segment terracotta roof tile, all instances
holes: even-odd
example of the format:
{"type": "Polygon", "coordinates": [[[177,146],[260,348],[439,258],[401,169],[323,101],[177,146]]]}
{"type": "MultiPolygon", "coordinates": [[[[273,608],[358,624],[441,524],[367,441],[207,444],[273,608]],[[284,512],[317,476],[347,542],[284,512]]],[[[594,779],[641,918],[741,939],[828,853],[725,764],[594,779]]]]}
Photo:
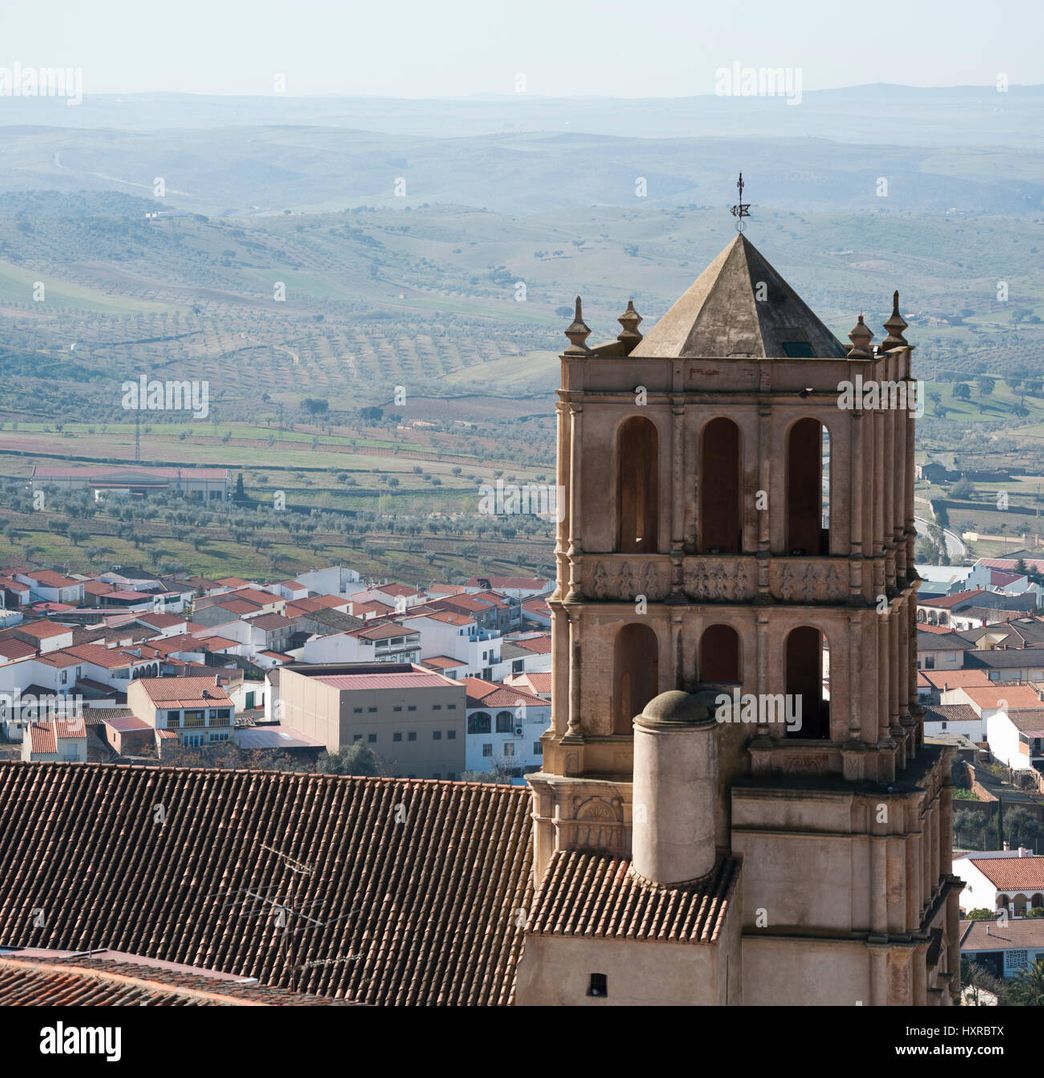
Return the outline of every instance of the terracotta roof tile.
{"type": "Polygon", "coordinates": [[[741,859],[720,853],[712,871],[701,883],[683,887],[662,887],[640,879],[629,873],[629,863],[595,851],[557,851],[552,855],[544,881],[536,896],[533,913],[526,929],[527,933],[554,935],[604,937],[716,944],[739,879],[741,859]]]}
{"type": "Polygon", "coordinates": [[[264,984],[373,1004],[510,1004],[523,933],[517,925],[518,910],[531,908],[531,821],[528,789],[496,784],[97,764],[66,765],[12,762],[0,767],[0,944],[78,950],[105,948],[257,978],[264,984]],[[289,914],[290,937],[266,911],[278,902],[308,913],[309,921],[289,914]],[[43,905],[49,912],[39,927],[30,911],[43,905]],[[308,874],[291,871],[289,858],[312,867],[308,874]],[[165,806],[165,824],[156,824],[155,805],[165,806]]]}
{"type": "Polygon", "coordinates": [[[999,890],[1021,890],[1044,891],[1044,856],[973,858],[972,862],[999,890]]]}
{"type": "Polygon", "coordinates": [[[0,957],[0,1006],[217,1006],[238,1005],[259,1006],[350,1005],[349,1001],[326,999],[250,983],[199,969],[160,966],[153,963],[84,956],[26,957],[16,954],[0,957]]]}

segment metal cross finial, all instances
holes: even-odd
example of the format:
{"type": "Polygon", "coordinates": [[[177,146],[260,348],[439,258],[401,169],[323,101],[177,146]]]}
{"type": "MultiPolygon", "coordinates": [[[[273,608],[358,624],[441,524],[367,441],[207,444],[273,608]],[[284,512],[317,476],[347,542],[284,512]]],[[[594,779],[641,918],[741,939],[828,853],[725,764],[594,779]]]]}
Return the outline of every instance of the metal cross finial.
{"type": "Polygon", "coordinates": [[[737,223],[736,227],[738,232],[742,233],[744,230],[743,218],[750,216],[750,204],[743,201],[743,191],[745,186],[741,171],[736,185],[739,193],[739,200],[737,204],[732,206],[730,211],[733,216],[737,217],[737,223]]]}

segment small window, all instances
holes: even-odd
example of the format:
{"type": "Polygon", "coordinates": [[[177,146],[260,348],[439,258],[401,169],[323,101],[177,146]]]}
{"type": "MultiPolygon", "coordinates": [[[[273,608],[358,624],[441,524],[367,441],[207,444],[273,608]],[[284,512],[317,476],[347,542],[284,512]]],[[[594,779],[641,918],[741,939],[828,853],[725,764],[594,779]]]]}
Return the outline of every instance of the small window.
{"type": "Polygon", "coordinates": [[[454,703],[452,703],[447,705],[447,709],[450,710],[456,710],[458,706],[454,703]]]}
{"type": "Polygon", "coordinates": [[[535,741],[533,744],[533,755],[538,756],[542,756],[542,743],[539,741],[535,741]]]}
{"type": "Polygon", "coordinates": [[[482,746],[482,757],[492,757],[493,747],[491,743],[484,743],[482,746]]]}
{"type": "Polygon", "coordinates": [[[456,730],[451,729],[446,732],[447,740],[456,740],[456,730]]]}
{"type": "Polygon", "coordinates": [[[607,975],[596,973],[590,974],[589,985],[587,992],[587,997],[593,997],[604,998],[608,996],[607,987],[607,975]]]}
{"type": "Polygon", "coordinates": [[[353,737],[353,742],[358,742],[362,740],[363,735],[361,734],[355,734],[353,737]]]}
{"type": "Polygon", "coordinates": [[[436,705],[432,705],[432,710],[435,711],[442,710],[442,705],[434,704],[436,705]]]}
{"type": "Polygon", "coordinates": [[[784,341],[782,344],[784,355],[789,358],[813,358],[814,354],[810,343],[806,341],[784,341]]]}
{"type": "Polygon", "coordinates": [[[402,732],[394,732],[393,735],[393,742],[402,742],[402,732]]]}
{"type": "Polygon", "coordinates": [[[406,709],[410,712],[415,712],[417,709],[415,705],[408,705],[406,709]]]}
{"type": "Polygon", "coordinates": [[[377,712],[377,708],[375,707],[370,707],[367,709],[368,713],[375,713],[377,712]]]}
{"type": "Polygon", "coordinates": [[[442,739],[442,730],[434,730],[433,733],[433,740],[437,741],[442,739]]]}
{"type": "Polygon", "coordinates": [[[377,737],[376,733],[370,733],[367,738],[368,743],[373,744],[377,742],[377,737]]]}
{"type": "Polygon", "coordinates": [[[396,706],[392,708],[394,712],[402,712],[403,709],[402,706],[396,706]]]}
{"type": "Polygon", "coordinates": [[[363,712],[363,708],[359,707],[353,707],[353,714],[362,714],[363,712]]]}
{"type": "Polygon", "coordinates": [[[508,742],[503,745],[503,755],[506,757],[513,757],[515,753],[515,746],[513,742],[508,742]]]}
{"type": "Polygon", "coordinates": [[[417,739],[417,733],[412,731],[407,733],[407,740],[410,742],[415,742],[417,739]]]}

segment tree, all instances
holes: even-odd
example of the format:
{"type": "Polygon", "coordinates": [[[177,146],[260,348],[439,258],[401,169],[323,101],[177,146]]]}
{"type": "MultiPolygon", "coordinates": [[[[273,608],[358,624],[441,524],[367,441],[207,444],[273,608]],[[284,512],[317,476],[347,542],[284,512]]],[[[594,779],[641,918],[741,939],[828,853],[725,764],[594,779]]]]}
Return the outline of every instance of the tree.
{"type": "Polygon", "coordinates": [[[329,409],[329,404],[328,400],[320,398],[304,398],[301,402],[302,409],[311,415],[326,414],[329,409]]]}
{"type": "Polygon", "coordinates": [[[233,501],[240,503],[246,500],[244,484],[243,474],[240,470],[237,474],[235,487],[233,497],[233,501]]]}
{"type": "Polygon", "coordinates": [[[968,384],[963,382],[955,385],[953,391],[953,397],[958,400],[967,401],[971,399],[971,389],[968,384]]]}
{"type": "Polygon", "coordinates": [[[993,377],[986,375],[979,375],[976,380],[976,385],[979,391],[980,397],[987,397],[993,394],[996,385],[996,381],[993,377]]]}
{"type": "Polygon", "coordinates": [[[1038,958],[1032,965],[1018,973],[1010,982],[1008,988],[1008,1003],[1017,1006],[1044,1006],[1044,960],[1038,958]]]}
{"type": "Polygon", "coordinates": [[[317,769],[320,773],[340,775],[379,776],[385,769],[379,757],[363,742],[356,742],[351,745],[343,747],[335,753],[322,753],[317,763],[317,769]]]}

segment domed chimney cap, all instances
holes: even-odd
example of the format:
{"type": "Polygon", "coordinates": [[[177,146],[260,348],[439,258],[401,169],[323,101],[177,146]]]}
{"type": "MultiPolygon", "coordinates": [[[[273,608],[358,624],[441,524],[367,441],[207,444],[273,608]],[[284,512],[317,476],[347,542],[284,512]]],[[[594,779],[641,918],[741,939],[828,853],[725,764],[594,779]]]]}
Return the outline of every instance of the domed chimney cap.
{"type": "Polygon", "coordinates": [[[670,690],[655,697],[646,704],[641,714],[634,719],[635,723],[647,728],[688,726],[701,727],[717,725],[716,712],[719,691],[715,689],[703,689],[693,693],[676,690],[670,690]]]}

